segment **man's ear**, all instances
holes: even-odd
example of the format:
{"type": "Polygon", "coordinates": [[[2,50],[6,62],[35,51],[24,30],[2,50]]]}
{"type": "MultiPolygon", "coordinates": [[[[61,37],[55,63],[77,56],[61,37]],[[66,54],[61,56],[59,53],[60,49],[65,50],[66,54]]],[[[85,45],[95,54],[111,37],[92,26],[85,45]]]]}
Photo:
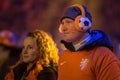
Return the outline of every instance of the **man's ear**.
{"type": "Polygon", "coordinates": [[[60,24],[59,27],[59,32],[62,33],[63,33],[61,28],[62,26],[62,24],[60,24]]]}

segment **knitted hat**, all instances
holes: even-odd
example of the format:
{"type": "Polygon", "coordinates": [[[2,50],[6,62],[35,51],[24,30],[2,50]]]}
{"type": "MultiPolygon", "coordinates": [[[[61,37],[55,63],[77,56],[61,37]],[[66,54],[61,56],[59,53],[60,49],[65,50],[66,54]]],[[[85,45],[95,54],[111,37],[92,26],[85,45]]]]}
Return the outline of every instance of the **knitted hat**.
{"type": "Polygon", "coordinates": [[[16,41],[15,36],[12,32],[5,30],[4,30],[0,32],[0,44],[4,45],[9,47],[16,46],[16,41]]]}
{"type": "MultiPolygon", "coordinates": [[[[63,16],[62,15],[61,21],[65,18],[69,18],[75,20],[76,17],[82,14],[81,10],[82,11],[81,9],[80,11],[80,8],[76,6],[71,6],[67,8],[63,16]]],[[[85,13],[85,17],[87,17],[92,23],[92,17],[86,6],[82,5],[83,8],[85,13]]]]}

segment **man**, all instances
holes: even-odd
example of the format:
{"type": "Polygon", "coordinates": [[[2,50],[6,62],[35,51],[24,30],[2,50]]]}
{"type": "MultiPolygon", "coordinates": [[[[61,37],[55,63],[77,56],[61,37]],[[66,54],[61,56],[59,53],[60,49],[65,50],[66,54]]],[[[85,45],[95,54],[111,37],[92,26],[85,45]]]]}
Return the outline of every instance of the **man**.
{"type": "Polygon", "coordinates": [[[76,4],[67,8],[62,18],[61,19],[61,23],[59,29],[59,30],[62,34],[64,38],[61,42],[65,46],[66,50],[60,55],[58,71],[58,80],[120,80],[120,64],[118,59],[114,54],[112,51],[112,46],[107,36],[103,31],[97,30],[91,30],[92,24],[92,17],[90,13],[86,7],[82,5],[76,4]]]}

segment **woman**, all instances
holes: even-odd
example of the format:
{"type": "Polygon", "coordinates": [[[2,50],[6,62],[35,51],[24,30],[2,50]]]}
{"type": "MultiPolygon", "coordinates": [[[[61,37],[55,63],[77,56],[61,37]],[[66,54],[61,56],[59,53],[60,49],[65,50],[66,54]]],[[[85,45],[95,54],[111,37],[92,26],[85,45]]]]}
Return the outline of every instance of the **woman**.
{"type": "Polygon", "coordinates": [[[24,40],[24,46],[22,50],[21,57],[18,63],[15,65],[11,67],[11,72],[6,75],[5,80],[57,80],[57,72],[58,56],[58,50],[53,40],[52,39],[46,32],[38,30],[36,30],[32,32],[29,32],[27,36],[24,40]]]}

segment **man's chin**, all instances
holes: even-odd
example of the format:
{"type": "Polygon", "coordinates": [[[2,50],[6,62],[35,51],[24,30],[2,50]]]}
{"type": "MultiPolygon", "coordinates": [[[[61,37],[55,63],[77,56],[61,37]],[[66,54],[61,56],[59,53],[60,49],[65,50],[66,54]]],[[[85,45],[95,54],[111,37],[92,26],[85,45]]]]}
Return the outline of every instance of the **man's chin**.
{"type": "Polygon", "coordinates": [[[68,39],[63,39],[67,42],[72,42],[72,40],[68,39]]]}

